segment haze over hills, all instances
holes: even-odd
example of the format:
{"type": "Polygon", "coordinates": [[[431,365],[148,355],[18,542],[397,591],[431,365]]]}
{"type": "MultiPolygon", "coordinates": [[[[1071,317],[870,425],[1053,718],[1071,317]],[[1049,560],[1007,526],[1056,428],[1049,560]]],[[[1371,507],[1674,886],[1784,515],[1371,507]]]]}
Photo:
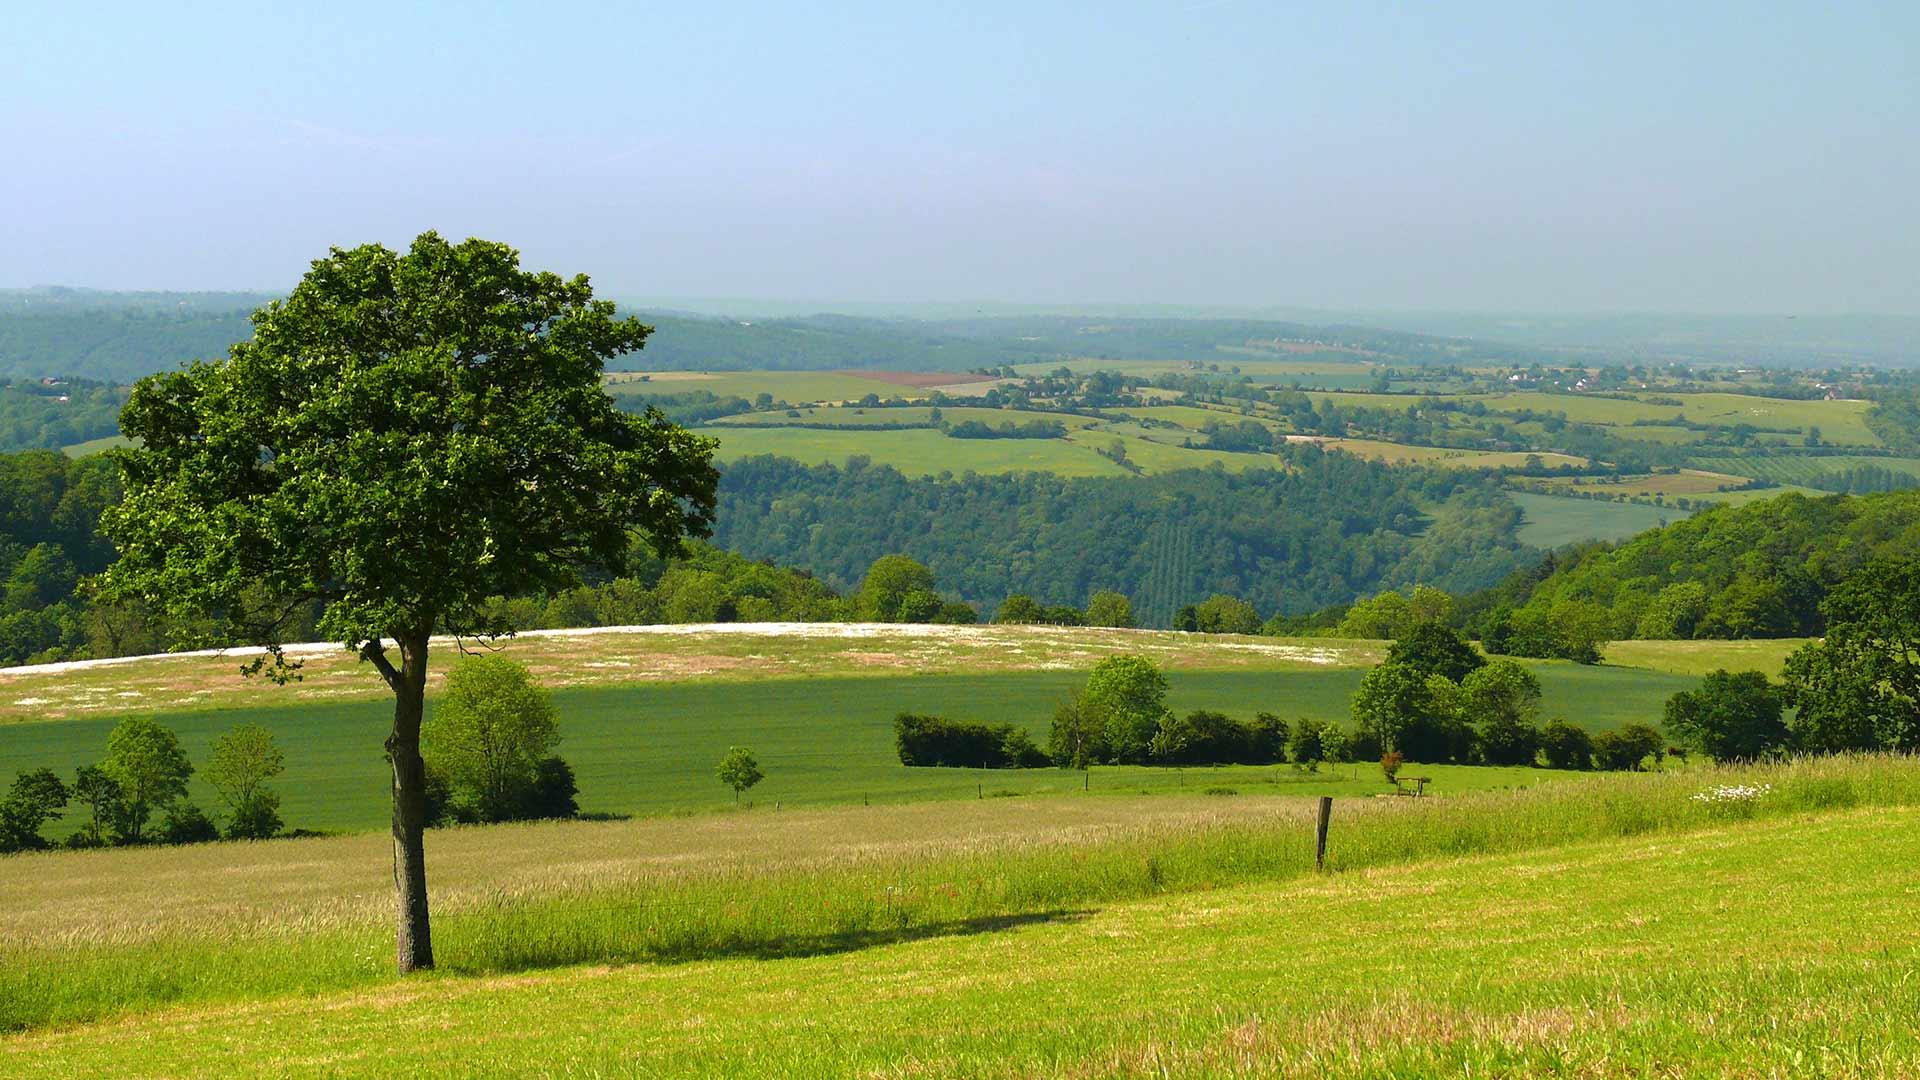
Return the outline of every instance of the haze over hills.
{"type": "MultiPolygon", "coordinates": [[[[1570,315],[1426,312],[1347,312],[1292,308],[1249,309],[1091,304],[1077,308],[999,304],[810,304],[733,300],[622,303],[658,328],[644,353],[613,366],[629,370],[877,369],[952,370],[1073,358],[1217,361],[1245,348],[1273,347],[1394,364],[1663,363],[1743,364],[1769,367],[1912,366],[1920,362],[1920,317],[1875,315],[1790,317],[1623,314],[1570,315]]],[[[58,287],[0,290],[0,377],[69,376],[120,383],[193,359],[222,356],[228,343],[250,337],[249,312],[273,298],[267,292],[118,292],[58,287]]]]}

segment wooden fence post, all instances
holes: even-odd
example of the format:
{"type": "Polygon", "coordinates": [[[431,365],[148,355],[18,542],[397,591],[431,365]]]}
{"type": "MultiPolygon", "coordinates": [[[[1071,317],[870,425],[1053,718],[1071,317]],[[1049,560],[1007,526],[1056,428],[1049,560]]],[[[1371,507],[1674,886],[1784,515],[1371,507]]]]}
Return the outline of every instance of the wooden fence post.
{"type": "Polygon", "coordinates": [[[1326,859],[1328,831],[1333,801],[1332,797],[1322,796],[1319,801],[1319,809],[1316,836],[1316,872],[1324,871],[1326,859]]]}

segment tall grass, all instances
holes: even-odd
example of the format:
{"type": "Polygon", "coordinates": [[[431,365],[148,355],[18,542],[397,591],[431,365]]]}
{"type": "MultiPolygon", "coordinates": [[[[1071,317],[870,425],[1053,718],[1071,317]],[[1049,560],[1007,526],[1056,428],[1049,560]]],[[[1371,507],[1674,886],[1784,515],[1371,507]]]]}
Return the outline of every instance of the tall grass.
{"type": "MultiPolygon", "coordinates": [[[[1296,813],[1263,814],[1257,822],[1149,827],[1087,839],[1074,833],[1021,839],[918,859],[898,852],[826,864],[730,866],[648,882],[631,880],[482,898],[436,920],[436,949],[443,974],[485,974],[580,963],[665,963],[724,956],[772,957],[817,954],[930,935],[980,932],[1018,921],[1067,918],[1096,905],[1174,891],[1206,889],[1313,873],[1312,808],[1303,800],[1296,813]]],[[[1510,792],[1425,800],[1375,799],[1337,802],[1330,841],[1330,870],[1350,872],[1411,861],[1519,851],[1590,840],[1727,825],[1733,821],[1849,808],[1920,805],[1920,758],[1861,756],[1666,774],[1610,776],[1510,792]],[[1728,784],[1770,785],[1760,798],[1727,804],[1694,799],[1703,789],[1728,784]]],[[[393,978],[385,923],[299,927],[300,912],[290,910],[285,930],[231,932],[201,930],[121,944],[87,940],[24,942],[0,952],[0,1028],[17,1030],[188,1001],[231,1000],[368,985],[393,978]]]]}

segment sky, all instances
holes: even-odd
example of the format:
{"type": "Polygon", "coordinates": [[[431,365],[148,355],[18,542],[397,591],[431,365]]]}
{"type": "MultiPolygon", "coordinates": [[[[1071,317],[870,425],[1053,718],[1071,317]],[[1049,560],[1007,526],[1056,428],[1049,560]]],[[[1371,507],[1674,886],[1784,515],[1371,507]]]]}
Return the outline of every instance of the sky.
{"type": "Polygon", "coordinates": [[[406,3],[72,3],[8,0],[0,23],[0,286],[284,290],[327,248],[377,242],[399,248],[424,229],[513,243],[529,266],[590,275],[606,296],[888,303],[1169,304],[1392,310],[1920,314],[1920,2],[1291,3],[1226,0],[1076,3],[406,3]]]}

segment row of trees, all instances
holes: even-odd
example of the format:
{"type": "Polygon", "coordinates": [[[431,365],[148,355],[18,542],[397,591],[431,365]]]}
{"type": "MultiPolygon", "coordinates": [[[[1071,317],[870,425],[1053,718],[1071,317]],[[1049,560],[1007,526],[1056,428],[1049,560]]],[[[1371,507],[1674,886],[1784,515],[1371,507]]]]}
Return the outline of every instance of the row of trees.
{"type": "Polygon", "coordinates": [[[281,832],[280,799],[267,783],[284,771],[284,755],[269,731],[258,724],[241,724],[215,741],[200,773],[222,802],[224,826],[187,799],[188,783],[196,771],[175,732],[147,716],[134,716],[121,721],[108,735],[105,756],[96,764],[81,766],[69,784],[48,767],[21,773],[0,805],[0,853],[51,847],[45,831],[76,805],[86,815],[77,829],[64,840],[64,846],[77,848],[154,843],[193,843],[219,839],[265,839],[281,832]]]}

